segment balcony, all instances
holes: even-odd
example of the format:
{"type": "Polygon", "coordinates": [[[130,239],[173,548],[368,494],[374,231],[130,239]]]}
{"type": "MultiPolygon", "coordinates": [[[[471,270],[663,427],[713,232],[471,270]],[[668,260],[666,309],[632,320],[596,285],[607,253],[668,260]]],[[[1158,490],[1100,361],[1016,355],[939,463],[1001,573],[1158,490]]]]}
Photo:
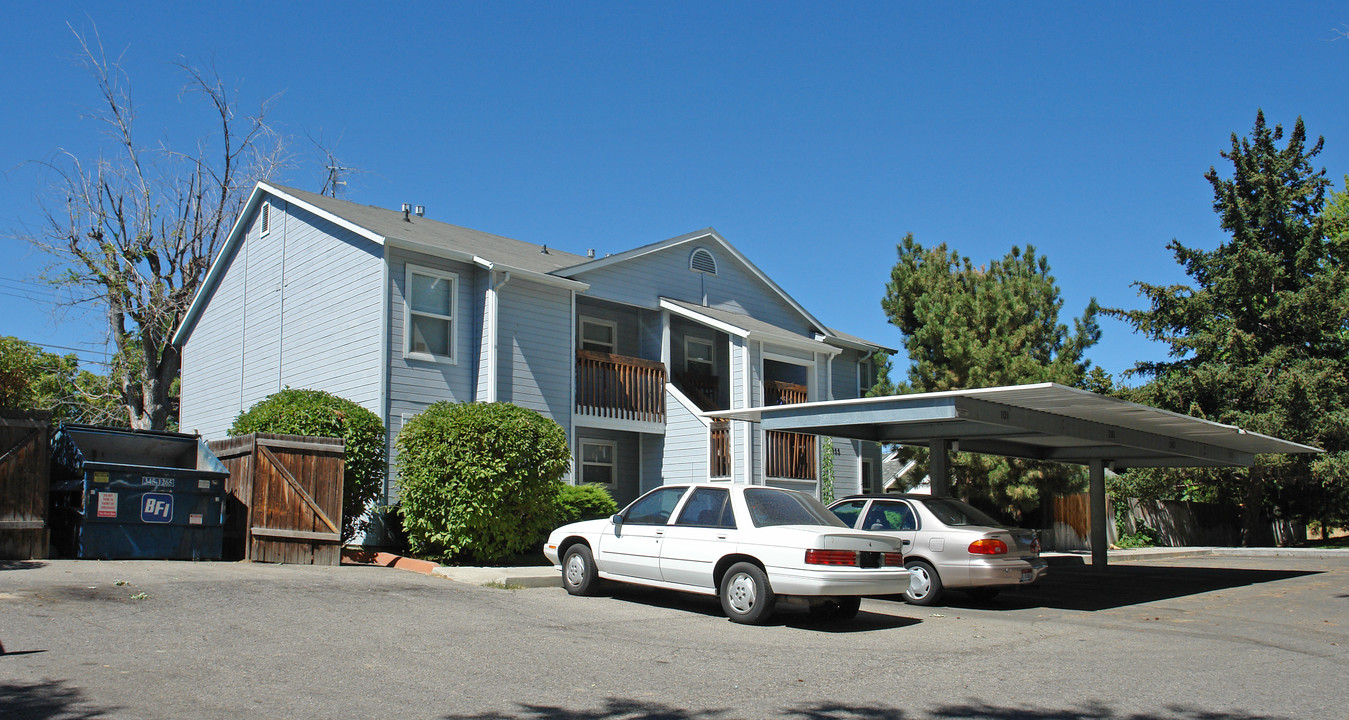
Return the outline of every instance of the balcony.
{"type": "Polygon", "coordinates": [[[665,367],[661,362],[586,350],[577,350],[576,393],[576,414],[583,416],[638,423],[665,423],[664,391],[666,380],[665,367]]]}
{"type": "Polygon", "coordinates": [[[816,459],[816,449],[817,439],[816,435],[778,431],[766,431],[765,436],[765,476],[773,478],[814,481],[818,479],[818,465],[816,459]]]}
{"type": "Polygon", "coordinates": [[[730,426],[728,420],[714,420],[709,428],[710,438],[709,475],[714,478],[729,477],[731,473],[730,440],[730,426]]]}

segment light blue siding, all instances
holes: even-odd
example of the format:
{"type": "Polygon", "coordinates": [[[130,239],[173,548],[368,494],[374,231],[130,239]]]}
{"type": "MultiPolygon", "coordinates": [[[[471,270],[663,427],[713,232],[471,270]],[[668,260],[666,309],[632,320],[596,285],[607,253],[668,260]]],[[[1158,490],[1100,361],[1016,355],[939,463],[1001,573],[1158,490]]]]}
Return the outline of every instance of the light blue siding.
{"type": "Polygon", "coordinates": [[[776,292],[766,285],[716,243],[703,244],[687,242],[636,258],[580,274],[575,278],[591,284],[588,295],[655,309],[660,296],[702,304],[705,291],[708,306],[748,315],[777,326],[806,334],[813,332],[804,318],[776,292]],[[713,253],[718,263],[718,274],[713,276],[691,271],[688,266],[689,256],[696,247],[703,247],[713,253]]]}
{"type": "Polygon", "coordinates": [[[209,438],[223,437],[237,414],[285,387],[325,390],[380,414],[381,259],[378,245],[299,208],[275,200],[271,210],[271,231],[262,237],[256,219],[251,217],[242,245],[232,257],[223,259],[224,273],[185,347],[180,425],[198,431],[209,438]]]}
{"type": "Polygon", "coordinates": [[[473,318],[475,304],[474,291],[475,266],[388,247],[386,256],[389,267],[389,335],[386,339],[389,356],[389,408],[390,418],[417,414],[436,401],[471,402],[476,377],[474,351],[478,339],[473,318]],[[457,363],[406,358],[405,353],[405,301],[407,268],[408,264],[457,274],[456,303],[453,329],[456,335],[457,363]]]}
{"type": "Polygon", "coordinates": [[[701,482],[708,478],[709,435],[708,426],[671,395],[667,389],[666,401],[667,411],[667,422],[664,440],[664,457],[662,465],[663,484],[682,482],[701,482]]]}
{"type": "MultiPolygon", "coordinates": [[[[616,345],[615,354],[633,357],[652,357],[643,354],[642,326],[639,310],[633,307],[611,303],[597,302],[583,296],[578,296],[576,312],[576,329],[578,345],[581,337],[581,318],[587,318],[614,323],[616,327],[616,345]]],[[[654,357],[659,359],[659,345],[657,345],[657,353],[654,357]]]]}
{"type": "Polygon", "coordinates": [[[571,333],[571,295],[569,290],[515,278],[498,291],[499,320],[498,325],[498,399],[538,411],[566,428],[570,426],[572,369],[575,361],[571,333]]]}

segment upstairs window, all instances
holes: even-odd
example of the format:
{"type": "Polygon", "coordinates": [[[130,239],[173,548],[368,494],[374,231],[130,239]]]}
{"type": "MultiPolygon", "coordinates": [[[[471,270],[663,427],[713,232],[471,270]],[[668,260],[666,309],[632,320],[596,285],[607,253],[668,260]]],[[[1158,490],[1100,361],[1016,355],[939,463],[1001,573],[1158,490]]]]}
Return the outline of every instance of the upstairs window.
{"type": "Polygon", "coordinates": [[[405,355],[410,358],[455,363],[456,359],[455,352],[455,332],[457,274],[408,265],[406,272],[406,295],[405,300],[406,314],[405,355]]]}
{"type": "Polygon", "coordinates": [[[685,371],[690,374],[704,376],[713,376],[715,371],[713,343],[709,340],[693,337],[685,337],[685,371]]]}
{"type": "Polygon", "coordinates": [[[582,350],[600,352],[612,354],[616,353],[616,323],[587,317],[582,317],[580,321],[580,346],[582,350]]]}
{"type": "Polygon", "coordinates": [[[875,363],[870,359],[865,359],[859,362],[858,369],[858,397],[864,397],[869,390],[875,385],[877,380],[875,363]]]}

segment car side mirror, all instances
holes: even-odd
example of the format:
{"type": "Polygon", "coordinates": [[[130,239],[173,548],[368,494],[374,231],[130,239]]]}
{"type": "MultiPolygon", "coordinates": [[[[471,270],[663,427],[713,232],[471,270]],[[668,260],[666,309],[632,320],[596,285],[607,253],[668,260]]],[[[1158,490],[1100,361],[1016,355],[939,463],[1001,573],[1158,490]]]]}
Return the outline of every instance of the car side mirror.
{"type": "Polygon", "coordinates": [[[618,526],[622,525],[623,521],[623,517],[621,513],[617,513],[612,515],[610,519],[612,524],[618,526]]]}

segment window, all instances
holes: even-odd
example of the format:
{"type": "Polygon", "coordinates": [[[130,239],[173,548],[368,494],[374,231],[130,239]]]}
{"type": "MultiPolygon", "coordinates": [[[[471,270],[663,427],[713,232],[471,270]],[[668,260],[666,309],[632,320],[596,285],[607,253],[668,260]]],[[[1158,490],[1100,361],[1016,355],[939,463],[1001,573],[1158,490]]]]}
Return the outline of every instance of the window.
{"type": "Polygon", "coordinates": [[[263,201],[261,208],[260,231],[260,236],[266,236],[270,231],[270,201],[263,201]]]}
{"type": "Polygon", "coordinates": [[[762,527],[784,525],[825,525],[835,527],[847,527],[843,522],[812,497],[797,492],[757,487],[745,490],[743,495],[749,510],[751,520],[756,527],[762,527]]]}
{"type": "Polygon", "coordinates": [[[580,348],[585,350],[612,354],[616,353],[616,323],[587,317],[582,317],[580,321],[580,348]]]}
{"type": "Polygon", "coordinates": [[[876,487],[876,481],[873,475],[873,461],[869,458],[862,458],[860,466],[860,486],[864,492],[880,492],[880,489],[876,487]]]}
{"type": "Polygon", "coordinates": [[[454,324],[456,300],[457,274],[408,265],[406,272],[405,304],[406,312],[405,355],[410,358],[442,361],[452,363],[456,362],[454,324]]]}
{"type": "Polygon", "coordinates": [[[868,530],[903,531],[916,530],[915,518],[912,509],[904,502],[874,502],[866,517],[862,528],[868,530]]]}
{"type": "Polygon", "coordinates": [[[641,525],[665,525],[686,489],[682,487],[667,487],[654,490],[636,501],[623,513],[625,523],[641,525]]]}
{"type": "Polygon", "coordinates": [[[711,340],[693,337],[685,337],[685,371],[692,374],[714,376],[714,346],[711,340]]]}
{"type": "Polygon", "coordinates": [[[864,359],[859,362],[858,369],[858,397],[864,397],[869,390],[876,384],[877,379],[875,365],[871,359],[864,359]]]}
{"type": "Polygon", "coordinates": [[[852,501],[833,506],[830,509],[838,518],[850,527],[855,526],[857,519],[866,503],[865,499],[857,501],[852,501]]]}
{"type": "Polygon", "coordinates": [[[598,484],[611,485],[616,477],[616,452],[615,443],[609,441],[581,440],[581,481],[586,484],[598,484]]]}
{"type": "Polygon", "coordinates": [[[728,491],[723,488],[695,488],[683,508],[675,524],[685,526],[723,528],[734,529],[736,525],[728,491]]]}

